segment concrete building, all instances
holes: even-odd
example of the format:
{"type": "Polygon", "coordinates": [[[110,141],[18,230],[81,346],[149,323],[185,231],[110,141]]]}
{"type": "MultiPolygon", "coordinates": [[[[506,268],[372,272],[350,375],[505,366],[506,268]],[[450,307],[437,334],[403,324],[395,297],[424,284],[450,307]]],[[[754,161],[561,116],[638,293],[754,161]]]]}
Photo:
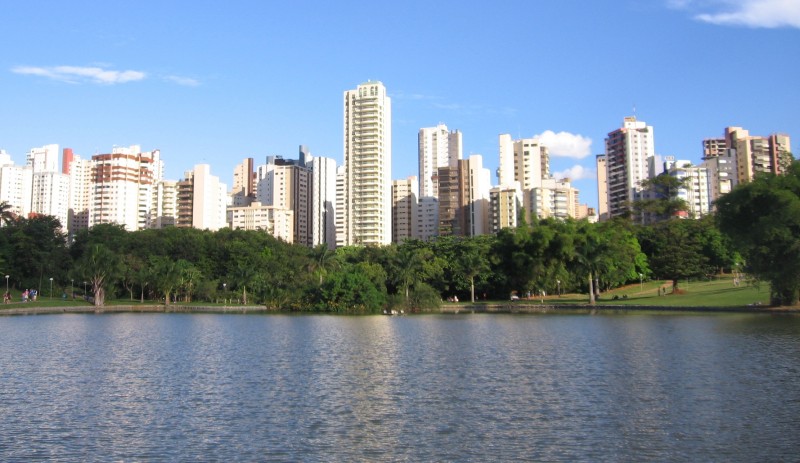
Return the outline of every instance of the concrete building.
{"type": "Polygon", "coordinates": [[[608,218],[630,215],[632,204],[641,190],[641,182],[649,177],[650,160],[655,156],[654,145],[654,129],[643,121],[639,121],[634,117],[626,117],[621,128],[609,133],[605,141],[606,149],[605,153],[607,172],[606,176],[607,188],[608,218]]]}
{"type": "Polygon", "coordinates": [[[607,167],[606,156],[604,155],[596,155],[596,167],[598,191],[598,207],[597,212],[599,221],[604,221],[609,219],[608,206],[608,194],[607,167]]]}
{"type": "Polygon", "coordinates": [[[235,206],[244,206],[248,205],[255,200],[255,192],[256,177],[254,169],[254,162],[253,158],[246,158],[234,168],[233,179],[233,186],[230,193],[231,199],[231,204],[235,206]]]}
{"type": "Polygon", "coordinates": [[[279,207],[263,205],[257,201],[248,206],[233,206],[227,209],[227,219],[232,229],[253,230],[261,230],[266,232],[273,236],[286,242],[291,244],[295,234],[293,228],[294,222],[293,211],[279,207]]]}
{"type": "Polygon", "coordinates": [[[0,150],[0,199],[7,202],[11,206],[10,212],[19,217],[28,217],[31,211],[32,201],[33,175],[33,168],[30,166],[19,166],[14,164],[9,154],[4,150],[0,150]]]}
{"type": "Polygon", "coordinates": [[[683,187],[679,189],[678,198],[684,200],[687,205],[688,218],[694,218],[699,219],[711,212],[710,190],[709,185],[708,169],[703,166],[693,166],[691,162],[686,160],[674,160],[671,158],[665,162],[665,172],[670,175],[684,181],[683,187]]]}
{"type": "Polygon", "coordinates": [[[513,228],[518,226],[518,219],[522,206],[522,200],[520,190],[513,186],[499,186],[490,189],[489,228],[490,232],[495,234],[504,228],[512,227],[513,228]]]}
{"type": "Polygon", "coordinates": [[[454,166],[440,168],[439,179],[439,231],[439,235],[475,236],[488,233],[488,221],[490,194],[490,183],[491,175],[488,169],[483,168],[481,155],[471,155],[467,160],[458,160],[454,166]]]}
{"type": "Polygon", "coordinates": [[[439,235],[439,200],[434,197],[423,197],[418,199],[416,219],[416,230],[413,237],[425,241],[430,240],[439,235]]]}
{"type": "Polygon", "coordinates": [[[418,137],[419,179],[419,197],[433,197],[438,198],[438,169],[441,167],[454,166],[456,162],[462,158],[462,134],[458,131],[449,131],[446,125],[440,123],[438,126],[420,129],[418,137]]]}
{"type": "Polygon", "coordinates": [[[311,168],[307,167],[304,160],[287,160],[277,156],[269,156],[266,164],[258,167],[256,176],[257,180],[256,195],[258,202],[264,205],[293,211],[294,223],[293,230],[295,234],[291,242],[308,246],[313,246],[312,225],[312,173],[311,168]]]}
{"type": "Polygon", "coordinates": [[[91,159],[84,159],[79,156],[73,154],[69,167],[70,186],[69,201],[69,215],[67,225],[68,231],[70,238],[74,237],[79,231],[89,229],[91,212],[93,203],[92,198],[92,193],[94,188],[93,179],[93,163],[91,159]]]}
{"type": "Polygon", "coordinates": [[[579,191],[571,186],[569,179],[556,179],[551,177],[543,180],[541,186],[528,190],[529,202],[531,205],[531,215],[540,219],[553,218],[561,219],[574,218],[579,218],[579,191]]]}
{"type": "Polygon", "coordinates": [[[316,246],[322,244],[326,244],[330,250],[336,247],[336,177],[337,167],[334,159],[323,157],[308,157],[305,164],[312,171],[311,204],[311,245],[316,246]]]}
{"type": "Polygon", "coordinates": [[[208,164],[199,164],[187,175],[187,179],[191,177],[193,187],[192,210],[192,227],[197,229],[215,231],[227,226],[226,214],[227,196],[227,186],[219,181],[219,177],[212,175],[208,164]]]}
{"type": "Polygon", "coordinates": [[[391,101],[382,82],[369,82],[359,85],[356,89],[344,92],[344,160],[345,174],[342,240],[345,245],[386,245],[391,243],[392,203],[391,183],[392,145],[391,101]]]}
{"type": "Polygon", "coordinates": [[[158,182],[162,180],[163,172],[163,164],[160,158],[160,150],[142,152],[140,146],[133,145],[127,148],[115,147],[111,153],[94,155],[92,159],[93,166],[92,179],[92,202],[89,226],[105,223],[119,224],[129,231],[135,231],[148,227],[153,191],[158,182]]]}
{"type": "Polygon", "coordinates": [[[178,211],[178,181],[170,180],[163,180],[156,185],[153,197],[150,228],[154,228],[158,229],[170,227],[177,225],[178,211]]]}
{"type": "Polygon", "coordinates": [[[420,188],[416,176],[411,176],[406,179],[392,181],[392,232],[393,242],[398,244],[410,238],[416,238],[415,233],[417,225],[417,216],[418,208],[417,193],[420,188]]]}

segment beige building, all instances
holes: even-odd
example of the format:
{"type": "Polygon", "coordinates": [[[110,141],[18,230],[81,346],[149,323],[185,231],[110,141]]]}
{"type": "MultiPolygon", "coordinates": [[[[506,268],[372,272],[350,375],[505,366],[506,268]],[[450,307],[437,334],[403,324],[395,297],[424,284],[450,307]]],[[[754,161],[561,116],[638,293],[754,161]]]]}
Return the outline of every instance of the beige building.
{"type": "Polygon", "coordinates": [[[531,205],[531,214],[539,219],[552,218],[565,219],[579,217],[579,191],[571,186],[569,179],[564,179],[558,180],[554,178],[543,179],[541,186],[531,189],[528,194],[530,198],[529,202],[531,205]]]}
{"type": "Polygon", "coordinates": [[[491,233],[498,233],[501,229],[511,227],[517,227],[518,223],[518,217],[522,207],[522,200],[521,195],[518,189],[512,186],[508,187],[499,186],[490,189],[489,228],[491,233]]]}
{"type": "Polygon", "coordinates": [[[294,228],[294,215],[291,210],[279,207],[264,205],[257,201],[248,206],[235,206],[228,208],[227,212],[228,222],[232,229],[253,230],[260,230],[265,232],[288,243],[292,243],[295,235],[294,228]]]}
{"type": "Polygon", "coordinates": [[[344,92],[344,158],[345,176],[343,206],[342,236],[338,238],[346,245],[386,245],[391,243],[392,207],[391,185],[392,141],[391,101],[382,82],[369,82],[360,85],[355,89],[344,92]]]}
{"type": "Polygon", "coordinates": [[[401,243],[407,239],[414,238],[416,226],[418,205],[417,200],[417,193],[419,187],[416,176],[411,176],[406,179],[392,181],[392,235],[394,243],[401,243]]]}

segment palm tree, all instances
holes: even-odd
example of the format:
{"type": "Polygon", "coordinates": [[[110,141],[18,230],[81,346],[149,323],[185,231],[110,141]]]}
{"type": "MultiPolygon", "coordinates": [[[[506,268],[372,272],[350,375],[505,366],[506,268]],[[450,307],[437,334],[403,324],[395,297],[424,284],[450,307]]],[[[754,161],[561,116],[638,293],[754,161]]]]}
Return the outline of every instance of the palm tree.
{"type": "Polygon", "coordinates": [[[2,201],[0,204],[0,227],[7,224],[16,218],[16,216],[12,210],[12,205],[6,201],[2,201]]]}

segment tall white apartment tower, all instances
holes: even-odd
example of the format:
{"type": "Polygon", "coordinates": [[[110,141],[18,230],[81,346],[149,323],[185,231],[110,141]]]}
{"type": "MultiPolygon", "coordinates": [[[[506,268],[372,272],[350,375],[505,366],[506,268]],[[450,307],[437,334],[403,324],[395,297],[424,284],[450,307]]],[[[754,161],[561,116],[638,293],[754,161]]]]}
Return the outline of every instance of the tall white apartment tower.
{"type": "Polygon", "coordinates": [[[649,178],[649,165],[655,155],[654,146],[654,134],[653,127],[633,117],[626,117],[621,128],[609,133],[605,141],[606,149],[605,153],[607,174],[606,178],[608,201],[608,214],[610,218],[629,214],[631,210],[631,205],[641,190],[640,182],[649,178]]]}
{"type": "Polygon", "coordinates": [[[311,189],[312,198],[311,203],[311,222],[312,247],[325,243],[330,250],[336,247],[336,163],[334,159],[314,156],[310,159],[306,159],[306,166],[311,169],[313,185],[311,189]]]}
{"type": "Polygon", "coordinates": [[[454,167],[462,157],[462,134],[458,131],[449,131],[446,125],[440,124],[435,127],[420,129],[418,139],[419,165],[419,197],[438,197],[438,167],[454,167]]]}
{"type": "Polygon", "coordinates": [[[344,91],[344,165],[345,169],[344,202],[343,241],[345,245],[386,245],[391,244],[392,181],[391,176],[391,101],[382,82],[372,81],[359,85],[355,90],[344,91]]]}

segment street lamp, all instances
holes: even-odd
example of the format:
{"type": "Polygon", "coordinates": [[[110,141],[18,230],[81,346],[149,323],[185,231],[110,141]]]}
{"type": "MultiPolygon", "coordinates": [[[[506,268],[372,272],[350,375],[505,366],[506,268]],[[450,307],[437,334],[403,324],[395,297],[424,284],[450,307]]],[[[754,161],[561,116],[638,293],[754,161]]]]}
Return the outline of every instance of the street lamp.
{"type": "Polygon", "coordinates": [[[227,283],[223,283],[223,297],[224,303],[227,303],[226,297],[227,297],[226,289],[227,285],[227,283]]]}
{"type": "Polygon", "coordinates": [[[53,293],[53,278],[51,277],[49,278],[50,284],[50,298],[52,301],[53,293]]]}
{"type": "Polygon", "coordinates": [[[9,290],[9,277],[10,277],[9,275],[5,275],[5,277],[7,284],[7,291],[6,291],[8,294],[9,290]]]}
{"type": "Polygon", "coordinates": [[[640,292],[643,291],[643,274],[641,273],[639,273],[640,283],[640,292]]]}
{"type": "Polygon", "coordinates": [[[86,287],[87,283],[86,281],[83,282],[84,286],[84,298],[86,297],[87,289],[86,287]]]}
{"type": "Polygon", "coordinates": [[[71,288],[70,294],[71,292],[72,299],[74,299],[74,288],[73,290],[74,284],[74,279],[71,279],[71,288]]]}
{"type": "Polygon", "coordinates": [[[561,283],[560,279],[557,279],[557,290],[559,299],[561,297],[560,284],[561,283]]]}

